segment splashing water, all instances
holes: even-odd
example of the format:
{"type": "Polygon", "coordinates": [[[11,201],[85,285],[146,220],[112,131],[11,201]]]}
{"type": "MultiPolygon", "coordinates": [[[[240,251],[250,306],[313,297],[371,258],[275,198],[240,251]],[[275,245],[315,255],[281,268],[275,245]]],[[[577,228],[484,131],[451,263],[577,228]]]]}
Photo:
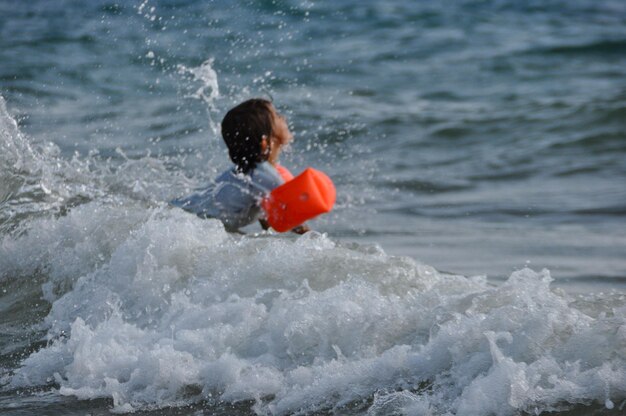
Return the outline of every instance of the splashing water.
{"type": "Polygon", "coordinates": [[[189,95],[189,97],[199,99],[206,104],[209,117],[209,125],[214,135],[219,133],[219,125],[215,122],[211,116],[212,112],[216,111],[216,107],[215,102],[220,96],[219,92],[218,77],[216,72],[213,68],[214,59],[212,58],[203,62],[199,67],[189,68],[181,64],[177,65],[178,73],[182,75],[189,74],[192,76],[192,81],[200,84],[196,91],[189,95]]]}
{"type": "MultiPolygon", "coordinates": [[[[288,414],[338,408],[372,397],[369,413],[383,415],[390,405],[405,409],[426,409],[438,413],[514,415],[519,411],[563,409],[567,404],[625,400],[626,388],[626,299],[615,297],[616,307],[595,316],[583,312],[568,295],[550,290],[549,272],[518,271],[496,288],[483,279],[446,275],[406,258],[390,257],[376,247],[345,246],[315,232],[293,240],[277,237],[241,237],[227,234],[216,220],[201,221],[175,209],[119,207],[93,202],[72,210],[66,217],[34,223],[32,232],[16,239],[3,239],[3,280],[31,274],[37,268],[46,268],[45,298],[53,306],[45,319],[49,344],[23,361],[9,381],[9,388],[46,385],[56,386],[59,393],[84,399],[111,398],[118,412],[206,401],[254,401],[257,413],[288,414]]],[[[593,309],[596,298],[582,302],[593,309]]]]}
{"type": "MultiPolygon", "coordinates": [[[[149,203],[137,189],[119,188],[88,173],[80,181],[87,182],[89,199],[60,214],[45,214],[49,203],[41,201],[42,215],[21,221],[19,233],[3,233],[0,248],[0,283],[9,287],[40,287],[50,311],[41,312],[46,343],[1,377],[6,392],[35,387],[82,399],[110,398],[116,413],[201,403],[209,408],[224,403],[250,403],[251,411],[261,414],[289,414],[353,408],[369,414],[509,414],[566,409],[573,404],[602,404],[608,408],[626,400],[626,297],[618,294],[575,298],[551,288],[549,271],[520,270],[496,287],[483,278],[445,274],[408,258],[389,256],[379,247],[339,242],[315,231],[301,237],[272,235],[242,236],[228,234],[217,220],[202,220],[162,204],[149,203]],[[108,191],[96,193],[103,184],[108,191]]],[[[3,146],[10,150],[23,143],[33,161],[47,166],[57,159],[31,149],[13,122],[3,126],[3,146]]],[[[51,193],[55,193],[70,168],[78,171],[77,159],[50,171],[51,193]]],[[[116,167],[117,176],[155,169],[149,158],[116,167]]],[[[14,294],[25,303],[38,292],[32,289],[14,294]]],[[[79,192],[69,185],[66,192],[79,192]]]]}

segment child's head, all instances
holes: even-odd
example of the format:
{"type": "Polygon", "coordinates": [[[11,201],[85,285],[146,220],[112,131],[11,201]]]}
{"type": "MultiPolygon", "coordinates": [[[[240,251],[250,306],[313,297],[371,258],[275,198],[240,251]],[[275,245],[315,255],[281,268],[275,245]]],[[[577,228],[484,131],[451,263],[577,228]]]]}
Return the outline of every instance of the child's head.
{"type": "Polygon", "coordinates": [[[288,129],[285,119],[277,113],[270,101],[264,99],[254,98],[246,101],[229,110],[222,121],[221,128],[223,138],[228,148],[230,158],[240,171],[246,173],[255,167],[257,163],[268,160],[275,162],[282,146],[288,143],[292,137],[288,129]]]}

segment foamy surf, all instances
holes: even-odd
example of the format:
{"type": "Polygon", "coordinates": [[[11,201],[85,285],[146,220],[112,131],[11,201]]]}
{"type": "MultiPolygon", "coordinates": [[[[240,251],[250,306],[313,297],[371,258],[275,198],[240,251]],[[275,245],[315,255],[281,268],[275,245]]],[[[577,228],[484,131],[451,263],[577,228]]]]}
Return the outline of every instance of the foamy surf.
{"type": "Polygon", "coordinates": [[[42,292],[52,307],[44,322],[49,343],[26,358],[8,378],[6,389],[46,386],[61,395],[71,395],[80,399],[109,398],[116,413],[200,403],[254,403],[251,410],[259,414],[309,413],[358,404],[370,414],[430,414],[486,414],[509,415],[564,409],[569,405],[598,403],[608,407],[623,406],[626,395],[626,300],[622,294],[602,298],[574,298],[550,287],[550,272],[525,269],[514,273],[506,282],[495,287],[484,278],[447,275],[410,259],[386,255],[379,247],[345,244],[315,232],[297,238],[273,235],[239,236],[226,233],[218,221],[199,219],[173,208],[107,204],[96,201],[79,206],[61,217],[37,220],[24,235],[2,238],[1,279],[27,278],[37,269],[47,274],[42,292]]]}

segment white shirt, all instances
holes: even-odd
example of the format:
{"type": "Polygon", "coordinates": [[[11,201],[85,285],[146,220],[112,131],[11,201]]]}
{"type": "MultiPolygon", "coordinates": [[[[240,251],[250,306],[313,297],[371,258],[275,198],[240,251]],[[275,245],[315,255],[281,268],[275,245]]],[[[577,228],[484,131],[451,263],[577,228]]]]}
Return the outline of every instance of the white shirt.
{"type": "Polygon", "coordinates": [[[202,218],[216,218],[221,220],[228,231],[233,231],[250,224],[260,218],[261,214],[260,201],[275,188],[284,182],[277,170],[268,162],[261,162],[252,170],[246,174],[238,173],[234,167],[224,172],[211,184],[188,196],[173,200],[169,203],[195,214],[202,218]]]}

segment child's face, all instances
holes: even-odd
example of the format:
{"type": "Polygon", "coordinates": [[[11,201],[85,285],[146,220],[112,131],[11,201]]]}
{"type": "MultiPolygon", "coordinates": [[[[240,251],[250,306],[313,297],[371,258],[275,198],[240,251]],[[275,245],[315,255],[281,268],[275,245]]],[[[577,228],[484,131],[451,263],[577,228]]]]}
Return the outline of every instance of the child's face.
{"type": "Polygon", "coordinates": [[[271,109],[273,118],[273,135],[276,142],[283,146],[289,143],[293,139],[293,135],[289,130],[288,125],[286,119],[282,114],[278,113],[272,105],[271,109]]]}
{"type": "Polygon", "coordinates": [[[277,112],[275,108],[271,105],[271,109],[273,121],[271,143],[269,161],[273,163],[277,161],[279,155],[282,148],[293,140],[293,135],[289,130],[287,122],[284,116],[277,112]]]}

